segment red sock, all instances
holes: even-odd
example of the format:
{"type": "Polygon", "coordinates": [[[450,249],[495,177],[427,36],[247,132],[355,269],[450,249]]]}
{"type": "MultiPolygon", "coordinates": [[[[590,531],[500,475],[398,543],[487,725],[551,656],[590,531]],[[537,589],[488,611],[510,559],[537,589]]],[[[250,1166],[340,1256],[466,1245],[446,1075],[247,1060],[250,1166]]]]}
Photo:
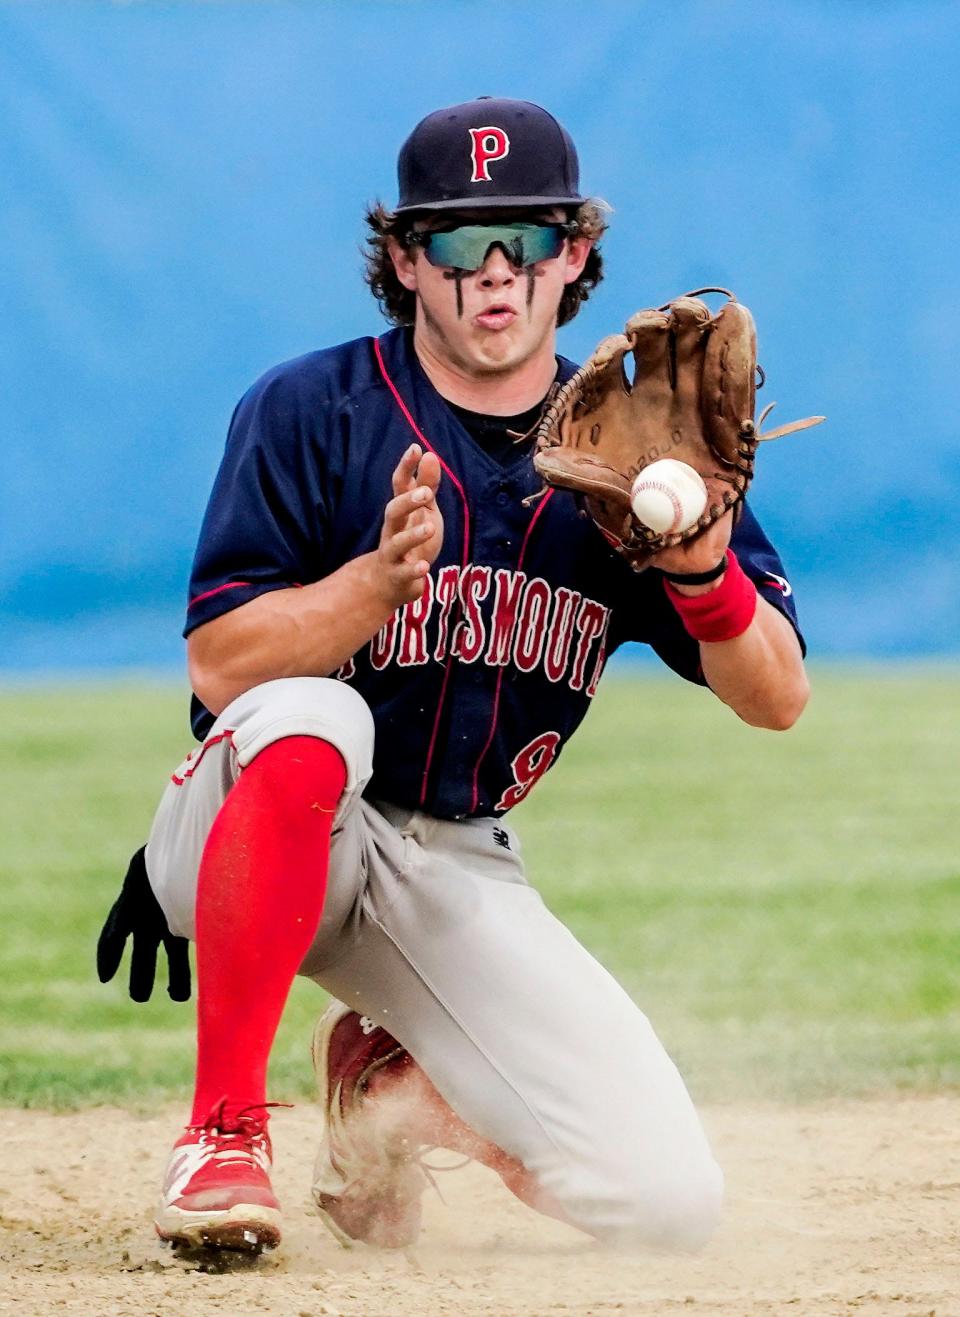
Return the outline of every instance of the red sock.
{"type": "MultiPolygon", "coordinates": [[[[411,1059],[408,1081],[419,1099],[420,1128],[415,1131],[415,1141],[446,1148],[477,1161],[496,1172],[510,1192],[532,1209],[568,1224],[572,1224],[565,1212],[541,1186],[519,1159],[507,1153],[496,1144],[479,1136],[449,1106],[417,1064],[411,1059]]],[[[370,1084],[371,1091],[375,1091],[377,1076],[370,1084]]]]}
{"type": "Polygon", "coordinates": [[[332,745],[313,737],[296,735],[270,744],[243,770],[216,817],[206,843],[199,873],[196,908],[198,1001],[197,1072],[192,1123],[201,1123],[220,1099],[228,1098],[227,1121],[245,1107],[263,1104],[266,1098],[266,1074],[269,1054],[290,987],[317,930],[325,896],[332,820],[347,777],[342,757],[332,745]]]}
{"type": "Polygon", "coordinates": [[[495,1171],[513,1194],[528,1206],[567,1224],[572,1224],[565,1212],[541,1186],[520,1160],[507,1153],[492,1141],[482,1138],[455,1113],[414,1059],[383,1028],[378,1028],[361,1046],[359,1053],[364,1062],[394,1054],[367,1082],[367,1091],[371,1096],[396,1094],[400,1090],[408,1096],[409,1136],[412,1143],[445,1148],[477,1161],[495,1171]]]}

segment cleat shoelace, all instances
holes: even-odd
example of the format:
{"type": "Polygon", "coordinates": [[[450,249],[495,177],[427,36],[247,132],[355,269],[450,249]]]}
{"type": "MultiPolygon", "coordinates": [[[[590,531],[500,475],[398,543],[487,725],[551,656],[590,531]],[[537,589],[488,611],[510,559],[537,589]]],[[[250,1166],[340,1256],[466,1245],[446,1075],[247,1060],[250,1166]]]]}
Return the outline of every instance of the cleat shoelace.
{"type": "Polygon", "coordinates": [[[289,1107],[293,1104],[273,1102],[252,1105],[237,1112],[230,1128],[224,1128],[227,1098],[223,1097],[215,1104],[203,1121],[186,1126],[187,1131],[200,1133],[200,1144],[209,1149],[208,1158],[222,1167],[230,1165],[244,1165],[262,1172],[269,1172],[271,1162],[269,1138],[266,1127],[266,1110],[270,1108],[289,1107]]]}
{"type": "Polygon", "coordinates": [[[362,1108],[371,1077],[403,1052],[398,1048],[373,1062],[355,1082],[348,1104],[349,1116],[344,1115],[342,1082],[338,1081],[330,1100],[328,1115],[331,1138],[331,1161],[344,1178],[344,1194],[365,1181],[371,1173],[386,1172],[391,1176],[408,1167],[416,1168],[444,1205],[446,1201],[436,1179],[436,1174],[461,1169],[470,1163],[472,1158],[468,1156],[453,1164],[430,1164],[426,1159],[433,1153],[445,1151],[439,1144],[415,1144],[401,1134],[392,1141],[389,1151],[378,1147],[366,1132],[362,1108]]]}

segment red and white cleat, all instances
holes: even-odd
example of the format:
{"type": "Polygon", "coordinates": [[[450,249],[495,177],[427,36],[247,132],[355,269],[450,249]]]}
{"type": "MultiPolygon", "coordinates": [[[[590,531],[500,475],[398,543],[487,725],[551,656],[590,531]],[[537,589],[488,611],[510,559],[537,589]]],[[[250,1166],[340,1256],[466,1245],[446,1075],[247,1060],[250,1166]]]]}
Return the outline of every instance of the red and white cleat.
{"type": "Polygon", "coordinates": [[[177,1247],[230,1249],[254,1252],[276,1247],[281,1237],[281,1212],[268,1177],[273,1157],[264,1107],[251,1107],[225,1119],[226,1101],[220,1102],[201,1125],[189,1126],[174,1147],[168,1167],[154,1224],[160,1239],[177,1247]]]}
{"type": "Polygon", "coordinates": [[[322,1219],[340,1243],[349,1248],[356,1241],[384,1248],[405,1248],[414,1245],[420,1232],[422,1194],[430,1181],[420,1162],[422,1145],[411,1140],[410,1132],[416,1123],[413,1105],[419,1100],[416,1082],[405,1085],[404,1077],[415,1081],[420,1074],[409,1055],[384,1029],[334,1000],[316,1025],[312,1051],[320,1098],[326,1117],[324,1136],[315,1163],[313,1197],[322,1219]]]}

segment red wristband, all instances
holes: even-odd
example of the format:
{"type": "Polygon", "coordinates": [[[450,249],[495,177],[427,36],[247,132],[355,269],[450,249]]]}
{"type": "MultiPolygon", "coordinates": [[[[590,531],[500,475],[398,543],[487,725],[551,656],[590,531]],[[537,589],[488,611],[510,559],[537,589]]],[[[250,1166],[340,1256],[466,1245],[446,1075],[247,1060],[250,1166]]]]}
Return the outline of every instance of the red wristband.
{"type": "Polygon", "coordinates": [[[685,595],[664,579],[664,587],[686,630],[696,641],[714,643],[731,640],[743,634],[750,625],[755,614],[758,598],[756,587],[742,570],[733,551],[729,547],[726,551],[727,567],[720,585],[708,592],[694,596],[685,595]]]}

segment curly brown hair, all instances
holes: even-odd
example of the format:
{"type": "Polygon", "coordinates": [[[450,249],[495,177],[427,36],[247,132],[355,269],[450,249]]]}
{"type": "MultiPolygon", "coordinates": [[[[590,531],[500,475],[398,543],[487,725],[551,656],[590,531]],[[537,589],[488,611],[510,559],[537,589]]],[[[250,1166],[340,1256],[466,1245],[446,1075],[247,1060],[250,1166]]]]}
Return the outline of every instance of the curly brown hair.
{"type": "MultiPolygon", "coordinates": [[[[395,325],[408,326],[415,322],[416,294],[400,284],[389,251],[389,239],[394,239],[407,251],[412,247],[409,237],[416,214],[408,213],[398,215],[377,202],[366,209],[365,218],[369,231],[364,252],[365,268],[364,278],[379,303],[384,316],[395,325]]],[[[571,237],[586,237],[594,240],[583,271],[577,280],[565,287],[558,308],[557,325],[561,326],[571,321],[603,277],[603,258],[597,244],[608,226],[603,212],[610,208],[598,200],[587,200],[568,212],[566,219],[577,227],[571,230],[571,237]]]]}

